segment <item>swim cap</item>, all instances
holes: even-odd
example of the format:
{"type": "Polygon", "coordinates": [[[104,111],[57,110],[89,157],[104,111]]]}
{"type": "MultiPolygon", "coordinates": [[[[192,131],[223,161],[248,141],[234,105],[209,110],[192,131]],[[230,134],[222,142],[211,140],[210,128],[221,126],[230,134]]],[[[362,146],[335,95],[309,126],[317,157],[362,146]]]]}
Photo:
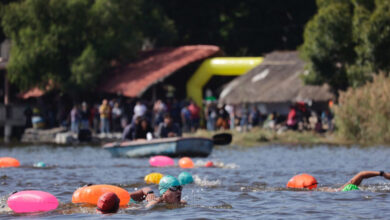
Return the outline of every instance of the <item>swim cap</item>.
{"type": "Polygon", "coordinates": [[[179,186],[180,184],[180,182],[175,177],[168,175],[167,175],[162,178],[161,179],[159,183],[159,189],[160,195],[162,195],[171,187],[175,186],[179,186]]]}
{"type": "Polygon", "coordinates": [[[46,164],[43,162],[38,162],[33,165],[35,167],[46,167],[46,164]]]}
{"type": "Polygon", "coordinates": [[[359,190],[358,186],[357,186],[354,184],[349,184],[345,186],[342,190],[342,191],[346,191],[359,190]]]}
{"type": "Polygon", "coordinates": [[[119,207],[120,200],[116,194],[112,192],[107,192],[100,196],[97,203],[97,210],[101,211],[103,213],[116,213],[119,207]]]}
{"type": "Polygon", "coordinates": [[[187,172],[181,172],[178,177],[178,179],[181,185],[184,185],[189,184],[194,182],[193,178],[191,174],[187,172]]]}

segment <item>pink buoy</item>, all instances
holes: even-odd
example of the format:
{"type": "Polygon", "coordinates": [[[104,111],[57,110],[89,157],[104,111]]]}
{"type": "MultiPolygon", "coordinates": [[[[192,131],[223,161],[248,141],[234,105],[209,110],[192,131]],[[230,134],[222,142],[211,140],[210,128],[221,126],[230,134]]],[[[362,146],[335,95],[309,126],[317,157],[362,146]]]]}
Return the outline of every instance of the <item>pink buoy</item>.
{"type": "Polygon", "coordinates": [[[53,195],[47,192],[39,191],[20,191],[10,196],[7,201],[8,206],[16,213],[21,213],[40,212],[53,210],[57,208],[59,204],[57,198],[53,195]]]}
{"type": "Polygon", "coordinates": [[[150,165],[154,167],[161,167],[170,166],[174,166],[174,160],[171,158],[167,156],[153,156],[155,157],[151,157],[149,161],[150,165]]]}

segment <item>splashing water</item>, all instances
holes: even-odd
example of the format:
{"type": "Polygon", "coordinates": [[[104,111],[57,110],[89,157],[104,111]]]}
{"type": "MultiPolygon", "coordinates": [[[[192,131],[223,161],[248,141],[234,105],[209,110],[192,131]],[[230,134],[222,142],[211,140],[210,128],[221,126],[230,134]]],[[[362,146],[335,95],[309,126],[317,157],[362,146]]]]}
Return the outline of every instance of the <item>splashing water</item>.
{"type": "Polygon", "coordinates": [[[212,187],[219,186],[221,185],[221,181],[219,180],[209,180],[206,178],[202,179],[197,175],[195,175],[193,176],[195,184],[200,186],[207,187],[212,187]]]}

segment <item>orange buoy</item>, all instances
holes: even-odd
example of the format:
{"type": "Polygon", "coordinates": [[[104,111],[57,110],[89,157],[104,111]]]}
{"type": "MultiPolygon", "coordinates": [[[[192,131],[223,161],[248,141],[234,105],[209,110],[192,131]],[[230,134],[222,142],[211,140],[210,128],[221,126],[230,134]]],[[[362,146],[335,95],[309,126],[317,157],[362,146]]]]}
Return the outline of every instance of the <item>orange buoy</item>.
{"type": "Polygon", "coordinates": [[[73,194],[72,199],[72,203],[86,203],[94,205],[96,205],[100,196],[107,192],[112,192],[116,194],[119,198],[120,200],[120,206],[122,206],[127,205],[130,199],[130,194],[124,189],[116,186],[110,185],[91,185],[93,186],[88,186],[82,187],[76,190],[73,194]]]}
{"type": "Polygon", "coordinates": [[[16,159],[11,157],[1,157],[0,160],[0,168],[7,167],[18,167],[20,166],[20,162],[16,159]]]}
{"type": "Polygon", "coordinates": [[[193,168],[194,166],[194,164],[191,158],[187,157],[184,157],[180,159],[179,162],[179,166],[182,168],[193,168]]]}
{"type": "Polygon", "coordinates": [[[308,174],[300,174],[293,177],[288,181],[287,186],[289,188],[301,188],[312,189],[317,188],[317,186],[318,184],[316,179],[312,176],[308,174]]]}

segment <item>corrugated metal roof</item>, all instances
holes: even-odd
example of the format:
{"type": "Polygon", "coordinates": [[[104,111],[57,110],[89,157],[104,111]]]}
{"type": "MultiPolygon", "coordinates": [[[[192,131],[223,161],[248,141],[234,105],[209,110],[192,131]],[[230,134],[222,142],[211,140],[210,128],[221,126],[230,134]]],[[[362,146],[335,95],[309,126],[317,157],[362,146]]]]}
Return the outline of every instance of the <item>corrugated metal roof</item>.
{"type": "Polygon", "coordinates": [[[175,48],[162,49],[158,49],[151,51],[145,53],[142,59],[136,62],[128,64],[116,69],[99,89],[103,92],[119,94],[129,97],[139,97],[151,86],[167,77],[179,69],[193,62],[210,57],[220,51],[219,47],[208,45],[196,45],[194,46],[183,46],[175,48]]]}
{"type": "Polygon", "coordinates": [[[235,79],[227,85],[221,93],[219,101],[223,103],[235,104],[246,103],[266,103],[289,102],[310,100],[315,101],[326,101],[333,98],[333,94],[329,90],[329,86],[325,85],[321,86],[304,85],[302,80],[300,77],[304,72],[304,67],[305,63],[299,57],[298,52],[294,51],[286,51],[282,52],[273,52],[267,55],[262,63],[247,73],[235,79]]]}

